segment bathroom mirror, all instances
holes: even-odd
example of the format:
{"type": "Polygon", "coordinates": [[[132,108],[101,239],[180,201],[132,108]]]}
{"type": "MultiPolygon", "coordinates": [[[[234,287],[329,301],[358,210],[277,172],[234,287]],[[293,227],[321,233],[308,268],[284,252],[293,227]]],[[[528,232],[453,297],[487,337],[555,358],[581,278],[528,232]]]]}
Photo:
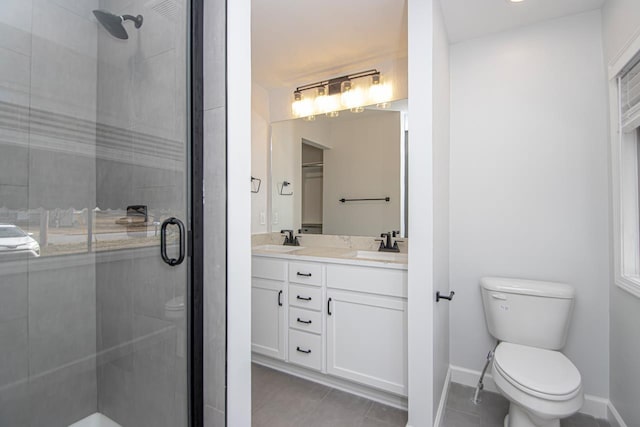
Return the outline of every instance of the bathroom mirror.
{"type": "Polygon", "coordinates": [[[398,231],[405,237],[407,204],[405,178],[406,174],[407,100],[392,102],[390,108],[382,109],[372,106],[358,113],[343,110],[338,117],[317,116],[313,121],[298,119],[271,123],[271,168],[270,173],[271,231],[290,229],[303,234],[317,234],[363,236],[378,236],[385,231],[398,231]]]}

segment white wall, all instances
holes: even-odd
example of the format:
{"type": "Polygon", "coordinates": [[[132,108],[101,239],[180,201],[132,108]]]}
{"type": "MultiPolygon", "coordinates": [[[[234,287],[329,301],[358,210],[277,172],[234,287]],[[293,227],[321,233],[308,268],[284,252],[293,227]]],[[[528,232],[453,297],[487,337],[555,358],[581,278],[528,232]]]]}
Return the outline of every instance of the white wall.
{"type": "Polygon", "coordinates": [[[309,122],[299,119],[273,123],[271,127],[272,137],[271,157],[272,169],[271,196],[272,215],[271,216],[272,228],[274,232],[286,229],[297,231],[301,226],[301,215],[302,199],[301,195],[302,175],[301,163],[302,142],[303,138],[329,147],[329,128],[325,120],[309,122]],[[294,193],[290,196],[280,195],[281,187],[284,180],[291,184],[282,190],[283,194],[294,193]]]}
{"type": "MultiPolygon", "coordinates": [[[[434,289],[444,294],[449,293],[449,243],[450,239],[449,228],[449,205],[450,188],[449,184],[450,164],[450,90],[449,45],[439,2],[434,2],[433,33],[433,105],[433,168],[434,198],[433,205],[434,221],[433,225],[434,253],[434,289]]],[[[450,324],[449,326],[450,303],[444,300],[434,305],[434,371],[433,394],[434,408],[438,405],[445,382],[450,360],[449,347],[450,324]]]]}
{"type": "Polygon", "coordinates": [[[272,181],[271,185],[272,215],[271,219],[273,231],[285,229],[297,231],[301,226],[300,210],[301,204],[301,148],[302,128],[302,123],[297,121],[286,121],[272,124],[272,181]],[[282,187],[285,181],[290,183],[290,186],[282,187]]]}
{"type": "Polygon", "coordinates": [[[252,88],[251,123],[251,176],[262,180],[260,186],[258,193],[251,193],[251,230],[253,234],[260,233],[266,233],[268,230],[267,220],[269,187],[269,164],[270,130],[269,100],[267,90],[253,82],[252,88]]]}
{"type": "Polygon", "coordinates": [[[323,234],[376,236],[385,231],[400,230],[400,190],[401,178],[400,169],[401,121],[400,112],[371,111],[360,115],[353,115],[349,120],[329,121],[330,133],[329,141],[332,148],[324,152],[323,234]],[[340,203],[339,198],[374,198],[390,196],[390,202],[378,201],[340,203]]]}
{"type": "Polygon", "coordinates": [[[640,26],[639,22],[640,16],[640,2],[636,0],[608,0],[604,5],[602,10],[603,32],[603,42],[605,54],[605,59],[607,63],[611,62],[633,37],[640,32],[640,26]]]}
{"type": "MultiPolygon", "coordinates": [[[[611,280],[610,303],[610,399],[617,410],[628,425],[640,425],[640,407],[637,402],[640,395],[640,367],[637,359],[640,354],[640,335],[637,328],[640,323],[640,300],[615,285],[612,275],[611,280]]],[[[640,30],[640,3],[636,0],[610,0],[603,6],[603,40],[606,62],[611,62],[616,59],[617,55],[640,30]]]]}
{"type": "Polygon", "coordinates": [[[480,371],[487,352],[494,344],[486,329],[479,289],[479,278],[488,275],[539,279],[570,283],[577,289],[576,304],[565,352],[582,373],[585,393],[605,397],[609,395],[608,285],[609,281],[607,157],[607,101],[601,38],[600,11],[593,11],[460,43],[451,47],[451,284],[457,298],[451,306],[451,364],[480,371]]]}
{"type": "Polygon", "coordinates": [[[246,302],[251,300],[251,201],[249,189],[249,181],[251,161],[251,105],[251,0],[235,0],[227,4],[227,67],[226,71],[227,93],[227,192],[227,286],[227,425],[237,427],[251,427],[251,306],[246,302]]]}
{"type": "Polygon", "coordinates": [[[418,427],[432,425],[434,417],[434,362],[434,322],[433,305],[429,303],[434,298],[433,268],[434,248],[433,223],[433,140],[433,76],[434,0],[408,0],[408,34],[409,62],[408,66],[409,112],[412,118],[410,126],[408,173],[409,185],[409,217],[408,322],[408,369],[410,374],[408,384],[409,426],[418,427]]]}

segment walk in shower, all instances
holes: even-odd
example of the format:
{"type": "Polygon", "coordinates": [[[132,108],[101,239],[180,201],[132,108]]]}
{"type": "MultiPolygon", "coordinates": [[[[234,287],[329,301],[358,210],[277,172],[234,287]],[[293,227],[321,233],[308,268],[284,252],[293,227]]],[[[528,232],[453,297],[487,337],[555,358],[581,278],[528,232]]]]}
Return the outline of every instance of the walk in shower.
{"type": "Polygon", "coordinates": [[[191,76],[191,7],[190,0],[1,0],[0,5],[0,427],[45,426],[187,427],[194,415],[190,407],[190,373],[202,345],[190,340],[194,276],[187,246],[193,219],[192,203],[191,76]]]}

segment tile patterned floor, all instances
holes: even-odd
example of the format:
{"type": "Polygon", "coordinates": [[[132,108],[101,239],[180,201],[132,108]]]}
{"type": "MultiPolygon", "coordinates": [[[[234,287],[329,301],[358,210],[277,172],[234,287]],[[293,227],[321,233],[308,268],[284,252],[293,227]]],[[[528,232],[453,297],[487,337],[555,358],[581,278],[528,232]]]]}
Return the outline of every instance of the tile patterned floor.
{"type": "MultiPolygon", "coordinates": [[[[503,427],[504,417],[508,413],[509,403],[502,395],[485,391],[481,393],[482,401],[478,406],[472,402],[474,388],[465,386],[455,383],[451,383],[444,418],[441,427],[503,427]]],[[[590,416],[582,414],[576,414],[569,418],[561,421],[561,427],[610,427],[609,423],[605,420],[596,419],[590,416]]]]}
{"type": "Polygon", "coordinates": [[[405,427],[407,420],[407,412],[380,404],[376,402],[276,371],[253,363],[252,368],[252,427],[342,427],[405,427]]]}
{"type": "MultiPolygon", "coordinates": [[[[252,427],[405,427],[407,420],[407,412],[347,393],[258,365],[252,364],[252,427]]],[[[503,427],[503,420],[508,411],[509,403],[505,398],[498,394],[486,391],[482,392],[482,402],[476,406],[472,401],[474,389],[455,383],[451,383],[445,412],[441,427],[503,427]]],[[[561,427],[610,427],[609,423],[583,414],[578,414],[561,421],[561,427]]]]}

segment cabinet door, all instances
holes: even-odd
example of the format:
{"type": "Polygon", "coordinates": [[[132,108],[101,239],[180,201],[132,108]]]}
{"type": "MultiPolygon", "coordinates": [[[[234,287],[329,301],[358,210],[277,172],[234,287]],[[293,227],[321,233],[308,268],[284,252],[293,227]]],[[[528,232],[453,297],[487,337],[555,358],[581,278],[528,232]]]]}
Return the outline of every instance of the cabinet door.
{"type": "Polygon", "coordinates": [[[285,289],[284,282],[262,279],[252,278],[252,351],[265,355],[280,359],[285,359],[285,344],[284,339],[286,330],[285,319],[285,289]]]}
{"type": "Polygon", "coordinates": [[[374,296],[373,295],[329,290],[327,294],[328,299],[327,320],[327,373],[401,395],[407,396],[407,301],[399,298],[374,296]]]}

